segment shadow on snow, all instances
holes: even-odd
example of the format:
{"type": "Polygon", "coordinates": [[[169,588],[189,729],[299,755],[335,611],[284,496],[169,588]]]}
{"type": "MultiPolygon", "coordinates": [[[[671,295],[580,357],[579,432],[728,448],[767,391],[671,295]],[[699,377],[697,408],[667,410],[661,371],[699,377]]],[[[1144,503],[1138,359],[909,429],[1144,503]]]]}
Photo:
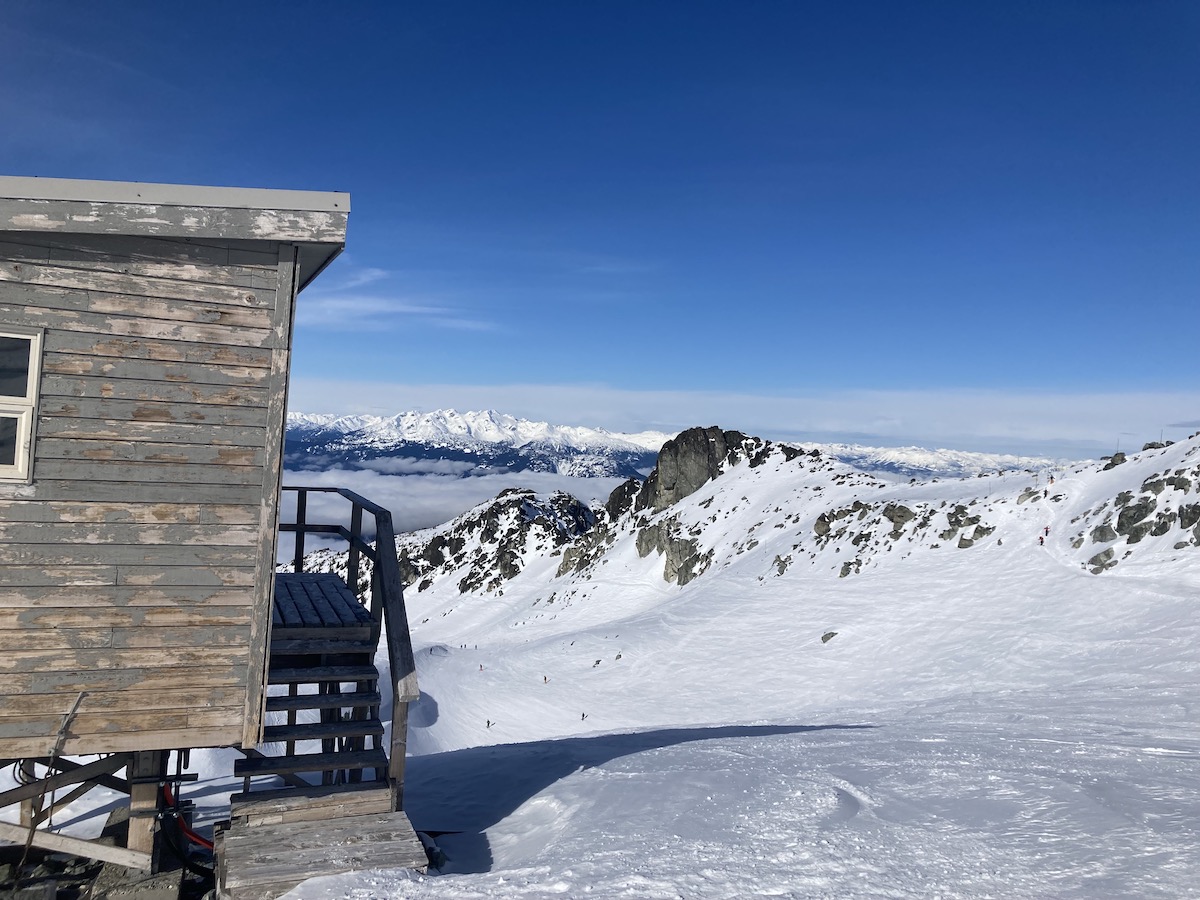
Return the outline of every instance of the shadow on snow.
{"type": "Polygon", "coordinates": [[[478,747],[409,758],[406,769],[405,809],[418,830],[436,835],[453,860],[444,870],[458,874],[488,872],[494,859],[485,832],[549,786],[575,772],[596,766],[620,757],[696,741],[787,735],[817,731],[873,728],[878,726],[858,724],[826,725],[761,725],[673,728],[478,747]]]}

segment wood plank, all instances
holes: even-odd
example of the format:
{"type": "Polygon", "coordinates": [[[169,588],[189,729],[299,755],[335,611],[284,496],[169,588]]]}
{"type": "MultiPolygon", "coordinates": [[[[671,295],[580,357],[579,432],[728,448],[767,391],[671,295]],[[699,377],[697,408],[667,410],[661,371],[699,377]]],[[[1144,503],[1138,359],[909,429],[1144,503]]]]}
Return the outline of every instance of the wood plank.
{"type": "Polygon", "coordinates": [[[247,587],[255,583],[255,569],[251,566],[167,566],[155,570],[129,565],[119,565],[117,569],[117,585],[122,586],[173,586],[178,585],[247,587]]]}
{"type": "Polygon", "coordinates": [[[249,240],[292,241],[341,244],[345,240],[347,213],[304,210],[257,210],[220,207],[199,207],[55,200],[37,200],[0,198],[0,229],[33,232],[102,234],[135,234],[159,237],[219,238],[225,241],[244,239],[249,240]]]}
{"type": "Polygon", "coordinates": [[[9,247],[24,248],[33,254],[42,249],[46,255],[37,258],[48,260],[56,259],[63,252],[77,251],[81,259],[91,256],[100,259],[110,258],[135,262],[139,260],[168,264],[191,263],[220,271],[229,268],[245,268],[273,273],[278,252],[278,243],[240,241],[235,243],[164,237],[152,237],[128,234],[94,235],[7,232],[0,234],[9,247]]]}
{"type": "Polygon", "coordinates": [[[329,708],[378,707],[381,702],[381,695],[376,691],[335,694],[324,694],[272,695],[267,697],[266,708],[269,712],[281,712],[329,708]]]}
{"type": "Polygon", "coordinates": [[[77,353],[45,352],[42,359],[42,371],[44,375],[72,376],[89,376],[107,378],[126,378],[144,381],[171,383],[188,383],[245,387],[263,386],[269,372],[256,366],[170,362],[85,355],[77,353]]]}
{"type": "MultiPolygon", "coordinates": [[[[149,854],[37,829],[33,838],[33,846],[53,852],[59,852],[112,863],[129,868],[149,871],[151,867],[151,858],[149,854]]],[[[21,826],[0,822],[0,839],[23,845],[29,835],[27,829],[21,826]]]]}
{"type": "Polygon", "coordinates": [[[257,487],[261,480],[261,468],[253,466],[206,464],[184,464],[90,460],[39,459],[36,463],[35,472],[37,478],[68,480],[118,482],[140,485],[155,483],[174,486],[177,492],[187,496],[193,488],[204,485],[257,487]]]}
{"type": "Polygon", "coordinates": [[[92,244],[46,241],[36,242],[19,233],[0,234],[0,259],[14,262],[152,278],[164,278],[190,282],[275,290],[274,258],[266,265],[230,264],[228,248],[217,249],[178,242],[159,241],[157,248],[143,242],[144,250],[138,253],[136,239],[112,236],[116,240],[105,245],[94,239],[92,244]],[[208,253],[209,259],[201,259],[198,254],[188,258],[175,251],[183,246],[208,253]]]}
{"type": "Polygon", "coordinates": [[[134,663],[127,667],[88,671],[63,671],[0,673],[0,690],[13,694],[52,695],[67,693],[73,695],[81,691],[88,691],[90,697],[93,693],[120,692],[135,690],[195,690],[197,684],[204,684],[210,689],[218,687],[245,687],[245,665],[226,660],[199,667],[182,666],[170,668],[143,667],[134,663]]]}
{"type": "Polygon", "coordinates": [[[166,403],[135,400],[45,397],[39,401],[39,436],[41,432],[40,423],[49,417],[62,417],[98,420],[128,421],[132,422],[230,426],[252,426],[260,429],[264,426],[267,413],[261,408],[247,408],[189,403],[166,403]]]}
{"type": "Polygon", "coordinates": [[[216,422],[197,424],[182,422],[131,421],[125,419],[93,419],[43,415],[38,418],[38,450],[44,439],[67,438],[74,440],[90,440],[165,443],[241,447],[257,449],[263,445],[264,424],[244,425],[232,425],[216,422]]]}
{"type": "MultiPolygon", "coordinates": [[[[247,650],[243,647],[192,647],[120,649],[75,649],[50,651],[32,650],[9,651],[0,656],[0,672],[14,674],[58,673],[73,672],[87,677],[99,671],[114,669],[121,670],[139,667],[144,669],[163,668],[185,668],[210,665],[226,666],[239,662],[244,665],[247,650]]],[[[196,683],[205,683],[203,679],[196,683]]]]}
{"type": "Polygon", "coordinates": [[[228,406],[266,407],[267,393],[263,388],[144,380],[123,377],[117,378],[61,375],[42,373],[40,397],[107,399],[228,406]]]}
{"type": "Polygon", "coordinates": [[[0,522],[59,523],[78,523],[145,524],[246,525],[257,524],[257,507],[230,505],[201,505],[193,503],[141,503],[137,502],[75,503],[64,501],[40,502],[28,500],[0,500],[0,522]]]}
{"type": "Polygon", "coordinates": [[[16,630],[0,630],[0,651],[80,649],[86,648],[91,649],[112,647],[113,629],[109,627],[68,627],[47,629],[34,626],[16,630]]]}
{"type": "Polygon", "coordinates": [[[358,665],[354,666],[335,666],[271,669],[268,674],[270,685],[325,682],[350,683],[377,681],[379,677],[378,670],[372,665],[358,665]]]}
{"type": "Polygon", "coordinates": [[[123,587],[157,587],[172,586],[221,587],[246,587],[254,584],[254,568],[250,566],[170,566],[153,569],[132,565],[50,565],[41,562],[28,565],[6,564],[4,570],[4,587],[42,587],[76,586],[81,588],[118,586],[123,587]]]}
{"type": "Polygon", "coordinates": [[[158,826],[158,815],[162,810],[164,799],[158,783],[166,776],[167,757],[162,751],[139,751],[134,753],[127,771],[130,777],[130,792],[127,849],[151,855],[152,869],[157,869],[158,855],[155,837],[158,826]]]}
{"type": "MultiPolygon", "coordinates": [[[[68,736],[62,753],[75,756],[135,751],[141,749],[184,749],[228,746],[236,743],[241,723],[236,727],[187,728],[156,731],[82,735],[78,737],[68,736]]],[[[16,738],[0,743],[0,757],[17,758],[33,755],[46,755],[45,740],[36,738],[16,738]]]]}
{"type": "Polygon", "coordinates": [[[429,864],[426,855],[405,813],[397,812],[271,825],[239,826],[223,832],[221,870],[224,881],[223,894],[245,900],[273,900],[310,877],[377,868],[411,868],[424,872],[429,864]]]}
{"type": "Polygon", "coordinates": [[[174,626],[125,626],[112,629],[112,647],[116,649],[131,649],[135,648],[152,649],[192,648],[202,642],[205,647],[214,648],[221,647],[243,649],[247,647],[251,623],[232,625],[202,621],[174,626]]]}
{"type": "MultiPolygon", "coordinates": [[[[250,619],[248,607],[210,606],[193,605],[166,607],[105,607],[81,602],[77,606],[26,608],[0,606],[0,638],[12,633],[20,634],[35,629],[72,629],[89,627],[151,629],[170,626],[210,627],[239,626],[249,629],[250,619]]],[[[102,602],[103,598],[85,597],[78,599],[102,602]]]]}
{"type": "MultiPolygon", "coordinates": [[[[30,484],[0,484],[0,499],[83,502],[95,502],[128,501],[131,495],[130,483],[121,481],[102,481],[54,480],[39,477],[35,465],[35,481],[30,484]]],[[[242,505],[260,502],[259,487],[250,485],[193,484],[188,487],[187,500],[194,503],[221,505],[242,505]]],[[[139,484],[136,494],[139,499],[153,504],[174,502],[180,499],[181,490],[179,482],[139,484]]]]}
{"type": "Polygon", "coordinates": [[[68,357],[82,358],[97,357],[125,362],[140,360],[208,366],[246,367],[256,369],[270,369],[270,349],[226,345],[221,343],[183,343],[158,339],[115,337],[111,335],[81,332],[51,331],[45,337],[45,351],[68,357]]]}
{"type": "Polygon", "coordinates": [[[116,566],[108,565],[86,566],[48,566],[40,564],[26,566],[8,565],[3,570],[5,588],[32,586],[64,586],[83,587],[116,585],[118,574],[116,566]]]}
{"type": "MultiPolygon", "coordinates": [[[[197,699],[197,690],[193,687],[189,689],[100,691],[89,693],[84,699],[83,705],[90,713],[175,709],[193,710],[197,699]]],[[[71,693],[55,694],[34,694],[0,695],[0,716],[56,715],[60,717],[70,710],[75,698],[71,693]]],[[[224,707],[235,710],[235,714],[239,715],[244,690],[241,686],[225,685],[214,686],[205,684],[204,689],[205,701],[215,707],[224,707]]]]}
{"type": "MultiPolygon", "coordinates": [[[[203,302],[241,308],[267,309],[274,305],[274,292],[225,283],[209,283],[184,277],[185,268],[178,264],[159,265],[160,275],[151,275],[129,271],[109,271],[93,266],[65,267],[46,261],[11,261],[0,255],[0,281],[84,291],[90,294],[104,294],[203,302]]],[[[203,275],[209,270],[191,266],[191,271],[203,275]]],[[[126,263],[124,269],[134,269],[133,263],[126,263]]]]}
{"type": "Polygon", "coordinates": [[[306,754],[298,754],[286,757],[260,757],[235,760],[234,777],[252,777],[282,773],[291,774],[372,768],[382,771],[387,768],[387,759],[382,750],[365,750],[359,751],[306,754]]]}
{"type": "Polygon", "coordinates": [[[240,823],[254,826],[307,821],[320,821],[347,816],[390,813],[390,789],[375,782],[365,782],[357,784],[312,786],[308,788],[288,788],[236,794],[231,797],[230,817],[240,823]]]}
{"type": "Polygon", "coordinates": [[[118,544],[108,544],[101,546],[65,546],[50,544],[24,544],[8,543],[0,545],[0,565],[26,566],[33,565],[63,566],[68,565],[91,566],[116,565],[122,567],[144,567],[253,566],[255,558],[252,548],[232,546],[228,547],[118,544]]]}
{"type": "Polygon", "coordinates": [[[177,524],[122,524],[92,523],[74,524],[18,523],[7,524],[0,521],[0,541],[16,544],[77,544],[168,545],[172,546],[243,547],[257,539],[257,526],[199,525],[189,523],[177,524]]]}
{"type": "Polygon", "coordinates": [[[104,618],[104,624],[178,624],[190,617],[218,622],[250,615],[251,591],[244,587],[206,586],[119,586],[112,584],[85,586],[14,586],[6,583],[0,587],[0,627],[14,627],[7,624],[14,617],[28,616],[32,620],[43,614],[69,616],[73,611],[85,614],[89,611],[104,618]]]}
{"type": "Polygon", "coordinates": [[[0,323],[4,324],[116,336],[150,338],[175,341],[250,347],[271,347],[275,337],[271,331],[257,328],[188,322],[106,314],[71,308],[72,304],[59,300],[59,306],[51,305],[49,293],[56,289],[42,288],[40,294],[23,296],[8,283],[0,283],[0,323]]]}

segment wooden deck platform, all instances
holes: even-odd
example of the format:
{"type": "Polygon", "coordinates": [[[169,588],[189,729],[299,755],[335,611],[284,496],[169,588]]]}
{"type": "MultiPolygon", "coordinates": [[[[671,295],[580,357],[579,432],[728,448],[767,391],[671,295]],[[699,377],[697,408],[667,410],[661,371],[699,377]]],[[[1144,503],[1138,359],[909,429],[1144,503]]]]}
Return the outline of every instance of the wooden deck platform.
{"type": "Polygon", "coordinates": [[[339,874],[373,868],[410,868],[424,872],[428,865],[427,855],[403,811],[306,822],[293,822],[276,825],[236,826],[217,835],[217,893],[224,900],[273,900],[310,877],[339,874]]]}
{"type": "Polygon", "coordinates": [[[358,600],[340,576],[329,573],[276,574],[272,620],[273,640],[300,638],[318,632],[325,636],[332,629],[348,638],[352,636],[344,630],[354,631],[372,626],[370,613],[358,600]]]}

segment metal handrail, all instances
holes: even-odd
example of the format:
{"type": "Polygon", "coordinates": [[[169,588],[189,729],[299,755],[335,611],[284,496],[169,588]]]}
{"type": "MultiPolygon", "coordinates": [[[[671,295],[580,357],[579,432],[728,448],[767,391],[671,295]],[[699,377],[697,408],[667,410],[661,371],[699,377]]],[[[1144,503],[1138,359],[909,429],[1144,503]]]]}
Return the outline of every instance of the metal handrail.
{"type": "Polygon", "coordinates": [[[345,488],[329,487],[283,486],[283,490],[297,493],[296,522],[280,524],[280,531],[296,534],[293,558],[294,572],[304,572],[304,547],[306,534],[331,534],[343,538],[349,545],[347,579],[354,594],[358,593],[360,557],[366,557],[372,564],[368,606],[373,624],[373,637],[377,642],[381,625],[386,639],[393,694],[389,777],[395,796],[395,809],[402,809],[402,788],[407,738],[407,704],[420,698],[410,634],[403,596],[403,585],[396,548],[394,528],[390,511],[345,488]],[[307,522],[307,496],[313,492],[338,494],[351,503],[350,526],[307,522]],[[375,542],[371,545],[362,526],[364,512],[371,514],[374,522],[375,542]]]}

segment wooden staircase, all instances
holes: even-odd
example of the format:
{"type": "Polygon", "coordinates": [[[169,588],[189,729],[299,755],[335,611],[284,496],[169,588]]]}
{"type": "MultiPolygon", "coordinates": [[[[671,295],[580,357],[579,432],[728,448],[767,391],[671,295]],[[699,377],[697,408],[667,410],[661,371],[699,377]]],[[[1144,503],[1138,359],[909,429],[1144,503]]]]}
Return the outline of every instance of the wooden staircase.
{"type": "Polygon", "coordinates": [[[245,758],[235,762],[234,774],[243,779],[243,791],[231,798],[230,826],[214,833],[218,896],[224,900],[272,900],[307,878],[374,867],[410,867],[424,872],[429,860],[402,807],[408,705],[419,697],[390,512],[343,488],[283,488],[297,493],[296,521],[279,527],[296,534],[294,573],[276,574],[265,706],[267,717],[260,748],[241,748],[245,758]],[[346,581],[331,573],[304,573],[304,534],[337,535],[350,546],[346,581]],[[350,525],[316,525],[305,520],[306,496],[315,492],[336,492],[351,502],[350,525]],[[380,689],[380,673],[374,662],[381,636],[385,636],[390,680],[388,692],[380,689]],[[370,588],[362,603],[348,585],[359,586],[360,556],[372,562],[370,588]],[[374,517],[376,543],[367,542],[361,523],[364,512],[374,517]],[[386,728],[380,716],[385,696],[391,695],[390,728],[386,728]]]}
{"type": "Polygon", "coordinates": [[[375,785],[374,791],[345,791],[347,804],[356,809],[369,796],[369,811],[390,811],[392,804],[388,774],[388,758],[382,744],[385,729],[380,717],[379,671],[373,663],[379,636],[370,615],[337,574],[278,574],[276,581],[272,639],[268,671],[267,723],[263,736],[263,744],[282,745],[282,752],[256,752],[235,763],[235,776],[243,778],[243,792],[231,798],[231,820],[249,820],[263,814],[277,821],[304,821],[303,802],[308,797],[327,815],[339,792],[311,789],[366,784],[375,785]],[[273,782],[252,791],[255,779],[270,777],[273,782]],[[275,805],[265,794],[277,795],[275,805]]]}

